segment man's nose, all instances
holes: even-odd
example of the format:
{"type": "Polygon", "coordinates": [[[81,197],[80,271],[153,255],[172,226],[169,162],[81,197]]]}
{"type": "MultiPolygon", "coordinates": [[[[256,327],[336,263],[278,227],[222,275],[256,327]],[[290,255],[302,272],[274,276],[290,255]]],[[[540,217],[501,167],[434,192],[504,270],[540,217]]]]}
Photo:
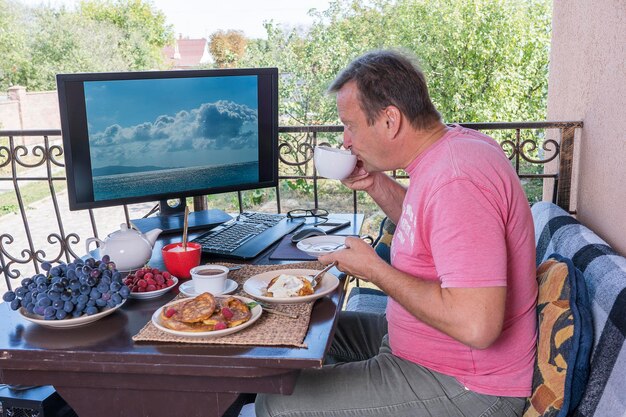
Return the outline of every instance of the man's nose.
{"type": "Polygon", "coordinates": [[[346,149],[350,149],[352,146],[352,140],[348,132],[344,131],[343,136],[343,147],[346,149]]]}

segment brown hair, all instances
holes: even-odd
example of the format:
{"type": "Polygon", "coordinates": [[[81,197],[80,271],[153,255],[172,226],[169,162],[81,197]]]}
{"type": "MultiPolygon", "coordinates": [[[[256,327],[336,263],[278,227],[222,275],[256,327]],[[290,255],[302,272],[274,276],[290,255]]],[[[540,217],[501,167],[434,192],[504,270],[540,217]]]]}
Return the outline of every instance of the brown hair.
{"type": "Polygon", "coordinates": [[[413,128],[422,129],[430,127],[433,123],[441,120],[441,116],[432,103],[429,96],[425,76],[413,59],[401,52],[390,50],[380,50],[368,53],[354,60],[338,75],[329,88],[329,92],[337,93],[347,82],[355,81],[358,89],[360,105],[367,118],[368,124],[372,125],[379,116],[381,111],[390,105],[397,107],[408,119],[413,128]]]}

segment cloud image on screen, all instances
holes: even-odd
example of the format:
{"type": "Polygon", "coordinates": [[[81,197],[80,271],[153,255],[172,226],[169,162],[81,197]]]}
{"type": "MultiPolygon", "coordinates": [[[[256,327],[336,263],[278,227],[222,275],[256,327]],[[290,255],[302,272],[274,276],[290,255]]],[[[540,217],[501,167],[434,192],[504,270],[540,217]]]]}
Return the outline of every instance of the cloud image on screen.
{"type": "Polygon", "coordinates": [[[259,175],[257,76],[239,76],[235,77],[212,77],[109,81],[105,83],[96,81],[84,83],[94,197],[97,201],[145,195],[204,189],[258,181],[259,175]]]}

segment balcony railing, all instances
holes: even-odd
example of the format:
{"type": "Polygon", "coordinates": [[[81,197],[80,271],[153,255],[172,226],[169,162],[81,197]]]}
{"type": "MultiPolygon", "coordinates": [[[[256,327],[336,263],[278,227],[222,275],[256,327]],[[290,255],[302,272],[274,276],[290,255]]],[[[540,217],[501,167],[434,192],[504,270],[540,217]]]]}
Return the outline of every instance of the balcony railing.
{"type": "MultiPolygon", "coordinates": [[[[65,180],[63,151],[60,130],[0,131],[0,192],[14,196],[17,214],[6,221],[6,216],[0,218],[0,275],[4,275],[7,287],[11,288],[11,280],[39,271],[41,262],[69,261],[84,254],[84,242],[87,237],[98,236],[98,226],[106,223],[111,224],[112,211],[90,210],[70,213],[66,207],[66,197],[61,195],[65,180]],[[30,207],[25,201],[24,187],[32,182],[47,183],[44,195],[49,207],[32,219],[30,207]],[[82,216],[83,220],[76,220],[76,214],[82,216]]],[[[516,123],[461,123],[466,127],[486,132],[496,138],[511,161],[520,179],[528,186],[534,183],[534,200],[549,200],[572,212],[570,196],[573,185],[575,131],[583,126],[582,122],[520,122],[516,123]]],[[[295,199],[298,207],[318,207],[329,181],[318,177],[313,162],[314,147],[320,144],[338,146],[341,142],[342,126],[281,126],[279,130],[279,184],[271,193],[276,206],[263,208],[281,213],[292,208],[295,199]],[[290,194],[286,203],[284,194],[290,194]]],[[[340,189],[350,199],[342,199],[342,207],[324,207],[336,211],[352,211],[356,213],[371,209],[362,193],[349,191],[334,181],[332,185],[334,191],[340,189]]],[[[123,221],[129,224],[131,217],[149,216],[155,212],[151,204],[140,213],[132,207],[122,206],[117,208],[123,221]]],[[[194,210],[209,209],[210,203],[205,196],[194,197],[194,210]]],[[[237,207],[241,212],[246,204],[243,192],[236,192],[237,207]]],[[[389,173],[403,182],[407,177],[403,171],[395,171],[389,173]]]]}

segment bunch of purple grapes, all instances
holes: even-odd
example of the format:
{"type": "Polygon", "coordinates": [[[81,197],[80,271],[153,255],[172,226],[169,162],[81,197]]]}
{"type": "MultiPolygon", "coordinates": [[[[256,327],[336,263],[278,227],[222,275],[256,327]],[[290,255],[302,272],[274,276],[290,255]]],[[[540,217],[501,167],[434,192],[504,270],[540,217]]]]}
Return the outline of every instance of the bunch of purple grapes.
{"type": "Polygon", "coordinates": [[[130,290],[123,282],[121,274],[115,267],[115,263],[111,261],[109,256],[105,255],[100,261],[93,258],[84,260],[78,259],[68,264],[62,263],[54,266],[48,262],[42,262],[41,267],[46,273],[37,274],[30,278],[23,279],[20,286],[11,291],[6,292],[3,296],[4,301],[10,303],[11,309],[17,310],[21,307],[25,308],[29,313],[42,316],[47,320],[59,320],[95,314],[107,308],[112,308],[118,305],[129,296],[130,290]]]}

